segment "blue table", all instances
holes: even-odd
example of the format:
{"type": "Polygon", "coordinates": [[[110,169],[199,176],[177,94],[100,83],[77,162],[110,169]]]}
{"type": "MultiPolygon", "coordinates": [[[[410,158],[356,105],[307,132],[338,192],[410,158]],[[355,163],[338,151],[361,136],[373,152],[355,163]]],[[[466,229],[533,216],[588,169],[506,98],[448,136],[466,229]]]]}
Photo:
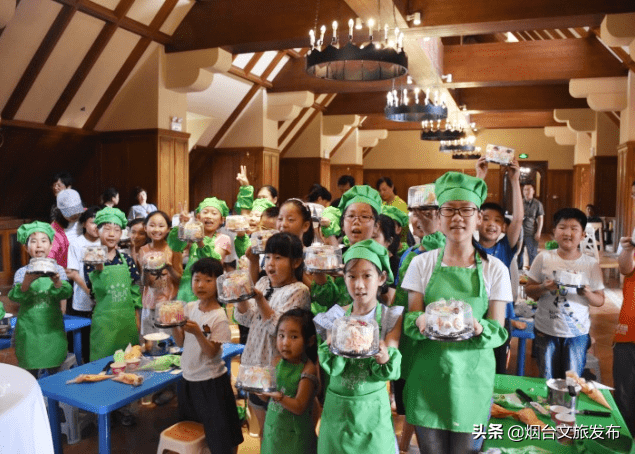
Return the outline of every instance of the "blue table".
{"type": "MultiPolygon", "coordinates": [[[[68,315],[64,315],[64,322],[65,332],[73,332],[73,346],[78,366],[83,364],[81,353],[82,346],[80,329],[91,325],[92,321],[91,319],[82,317],[68,315]]],[[[10,338],[2,338],[0,341],[0,350],[5,349],[10,347],[10,338]]],[[[12,317],[10,321],[11,325],[10,334],[16,326],[17,317],[12,317]]]]}
{"type": "MultiPolygon", "coordinates": [[[[99,448],[99,454],[109,454],[111,450],[111,427],[109,413],[139,399],[144,396],[158,391],[171,384],[180,381],[182,373],[174,374],[169,372],[145,374],[145,380],[143,384],[137,387],[108,380],[96,383],[66,384],[67,381],[73,379],[82,373],[93,374],[98,374],[113,357],[107,357],[39,380],[43,395],[48,398],[49,407],[48,411],[55,454],[62,454],[61,431],[59,417],[59,402],[61,402],[98,414],[99,448]]],[[[228,364],[233,356],[241,353],[244,348],[244,344],[223,344],[223,360],[228,364]]]]}

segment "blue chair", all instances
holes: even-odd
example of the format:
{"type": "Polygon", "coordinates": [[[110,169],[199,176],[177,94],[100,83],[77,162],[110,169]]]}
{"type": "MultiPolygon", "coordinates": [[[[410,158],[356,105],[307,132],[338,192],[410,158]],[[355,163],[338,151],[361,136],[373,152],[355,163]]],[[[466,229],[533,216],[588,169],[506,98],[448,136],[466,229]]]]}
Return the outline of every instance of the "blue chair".
{"type": "MultiPolygon", "coordinates": [[[[524,376],[525,362],[526,340],[535,338],[534,329],[534,321],[522,321],[528,324],[523,330],[512,327],[510,336],[518,338],[517,365],[517,376],[524,376]]],[[[506,318],[513,320],[518,320],[515,314],[513,304],[511,302],[506,305],[506,318]]]]}

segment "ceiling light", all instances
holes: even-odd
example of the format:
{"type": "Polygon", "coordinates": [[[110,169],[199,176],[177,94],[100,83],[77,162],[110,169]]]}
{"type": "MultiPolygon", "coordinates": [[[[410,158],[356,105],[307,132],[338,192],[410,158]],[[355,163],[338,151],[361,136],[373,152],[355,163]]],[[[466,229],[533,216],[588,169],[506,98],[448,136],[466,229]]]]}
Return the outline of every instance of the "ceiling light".
{"type": "Polygon", "coordinates": [[[385,110],[385,116],[388,120],[400,122],[408,122],[439,121],[447,118],[448,114],[447,106],[445,100],[445,94],[438,89],[431,90],[429,87],[424,91],[417,87],[413,90],[404,89],[400,90],[393,89],[387,93],[387,104],[385,110]]]}
{"type": "Polygon", "coordinates": [[[415,13],[408,15],[407,16],[407,21],[412,21],[413,23],[413,25],[417,26],[421,25],[421,13],[419,12],[415,12],[415,13]]]}

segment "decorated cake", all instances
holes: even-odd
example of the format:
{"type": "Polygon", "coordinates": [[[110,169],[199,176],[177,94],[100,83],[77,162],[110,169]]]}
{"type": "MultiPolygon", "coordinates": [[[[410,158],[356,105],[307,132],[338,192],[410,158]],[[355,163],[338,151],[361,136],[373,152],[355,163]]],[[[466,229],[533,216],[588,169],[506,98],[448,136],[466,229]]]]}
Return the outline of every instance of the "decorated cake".
{"type": "Polygon", "coordinates": [[[85,264],[99,264],[107,262],[107,246],[99,246],[85,246],[83,249],[83,260],[85,264]]]}
{"type": "Polygon", "coordinates": [[[266,366],[253,366],[241,364],[236,381],[236,387],[241,388],[249,392],[273,392],[277,390],[276,381],[276,371],[274,367],[266,366]]]}
{"type": "Polygon", "coordinates": [[[434,191],[435,187],[434,182],[430,184],[422,185],[410,187],[408,191],[408,208],[431,207],[438,207],[438,203],[434,191]]]}
{"type": "Polygon", "coordinates": [[[246,216],[238,215],[232,215],[226,217],[226,221],[225,226],[227,230],[238,232],[244,231],[249,228],[249,224],[248,220],[246,216]]]}
{"type": "Polygon", "coordinates": [[[178,236],[181,241],[192,242],[197,242],[202,241],[205,235],[203,223],[192,217],[189,221],[183,224],[179,225],[178,232],[178,236]]]}
{"type": "Polygon", "coordinates": [[[501,146],[489,144],[486,146],[485,155],[486,161],[503,165],[509,165],[514,158],[514,149],[509,148],[501,146]]]}
{"type": "Polygon", "coordinates": [[[266,243],[270,237],[279,232],[276,230],[265,230],[254,232],[251,236],[251,252],[255,254],[263,254],[265,251],[266,243]]]}
{"type": "Polygon", "coordinates": [[[167,326],[174,326],[183,325],[185,321],[184,310],[184,303],[180,301],[165,301],[156,303],[156,324],[164,327],[167,326]]]}
{"type": "Polygon", "coordinates": [[[151,251],[143,256],[143,269],[151,271],[160,270],[166,266],[166,259],[164,253],[160,251],[151,251]]]}
{"type": "Polygon", "coordinates": [[[452,299],[448,300],[441,299],[426,306],[425,312],[426,322],[425,334],[428,338],[438,340],[461,340],[469,338],[473,336],[474,330],[471,306],[462,301],[452,299]]]}
{"type": "Polygon", "coordinates": [[[219,301],[226,303],[243,301],[254,296],[254,288],[248,270],[239,270],[227,273],[226,273],[217,278],[218,294],[219,301]]]}
{"type": "Polygon", "coordinates": [[[338,355],[348,357],[371,357],[379,351],[379,328],[375,320],[366,321],[355,317],[348,316],[337,319],[333,324],[331,335],[331,351],[338,355]]]}
{"type": "Polygon", "coordinates": [[[342,255],[340,247],[330,245],[316,244],[305,249],[304,259],[307,272],[318,272],[339,271],[343,269],[342,255]]]}
{"type": "Polygon", "coordinates": [[[584,284],[584,279],[585,277],[583,273],[572,271],[566,271],[562,270],[557,272],[555,277],[558,284],[566,286],[577,287],[582,287],[584,284]]]}
{"type": "Polygon", "coordinates": [[[42,257],[36,257],[31,259],[30,258],[28,273],[35,274],[53,275],[57,273],[56,268],[57,263],[54,259],[50,258],[42,257]]]}

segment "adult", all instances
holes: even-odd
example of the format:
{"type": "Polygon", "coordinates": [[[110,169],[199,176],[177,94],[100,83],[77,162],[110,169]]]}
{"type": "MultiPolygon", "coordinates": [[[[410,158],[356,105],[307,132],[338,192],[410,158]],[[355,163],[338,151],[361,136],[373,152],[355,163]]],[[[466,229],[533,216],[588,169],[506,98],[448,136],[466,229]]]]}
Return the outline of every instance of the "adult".
{"type": "Polygon", "coordinates": [[[311,203],[316,203],[321,205],[325,207],[328,207],[332,198],[331,194],[325,187],[317,183],[312,186],[310,191],[307,197],[307,201],[311,203]]]}
{"type": "Polygon", "coordinates": [[[51,180],[51,188],[55,197],[63,190],[72,188],[73,180],[72,176],[67,172],[62,171],[54,174],[51,180]]]}
{"type": "Polygon", "coordinates": [[[147,192],[144,188],[140,187],[136,187],[134,191],[135,191],[135,197],[138,202],[138,204],[131,207],[128,214],[128,220],[131,221],[136,218],[146,218],[149,213],[153,212],[158,210],[154,204],[147,203],[147,192]]]}
{"type": "Polygon", "coordinates": [[[57,198],[57,210],[54,211],[54,220],[52,226],[55,232],[55,235],[49,257],[54,258],[59,265],[66,268],[70,241],[74,241],[78,237],[75,226],[79,224],[78,220],[84,209],[81,198],[78,192],[72,189],[66,189],[58,193],[57,198]]]}
{"type": "Polygon", "coordinates": [[[340,202],[341,196],[355,185],[355,180],[353,176],[349,175],[343,175],[338,179],[337,186],[340,193],[340,197],[332,201],[330,205],[338,208],[340,202]]]}
{"type": "Polygon", "coordinates": [[[406,202],[398,196],[396,194],[396,190],[393,181],[388,177],[382,177],[377,180],[376,184],[376,188],[380,194],[383,204],[393,206],[399,209],[404,213],[408,214],[408,207],[406,202]]]}
{"type": "Polygon", "coordinates": [[[119,193],[117,189],[113,187],[109,187],[102,193],[101,198],[101,203],[104,207],[108,207],[113,208],[119,204],[120,198],[119,193]]]}
{"type": "Polygon", "coordinates": [[[266,199],[275,204],[277,204],[278,196],[278,192],[276,188],[270,185],[264,185],[266,186],[262,186],[257,195],[257,198],[262,198],[266,199]]]}
{"type": "Polygon", "coordinates": [[[544,222],[544,209],[541,202],[534,198],[535,193],[535,189],[532,184],[528,183],[522,186],[524,212],[523,225],[523,236],[524,240],[523,247],[519,254],[518,261],[518,268],[523,269],[523,261],[524,251],[526,248],[528,255],[528,266],[530,267],[538,253],[538,246],[544,222]]]}

